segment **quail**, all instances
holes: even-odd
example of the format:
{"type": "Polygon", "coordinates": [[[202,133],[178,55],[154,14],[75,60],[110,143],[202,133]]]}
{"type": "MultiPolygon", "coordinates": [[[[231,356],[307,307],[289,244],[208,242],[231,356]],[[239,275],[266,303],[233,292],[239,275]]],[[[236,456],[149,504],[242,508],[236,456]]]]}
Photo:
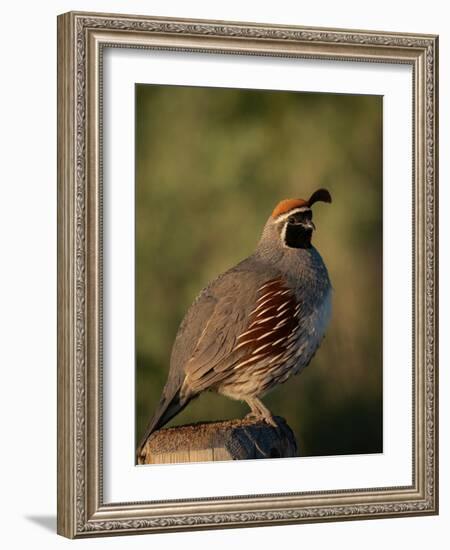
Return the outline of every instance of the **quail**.
{"type": "Polygon", "coordinates": [[[255,251],[248,257],[210,282],[199,294],[187,312],[178,330],[172,349],[169,373],[158,407],[144,434],[138,453],[150,435],[168,422],[194,398],[206,390],[212,390],[233,399],[245,401],[250,407],[251,415],[272,425],[276,425],[271,413],[261,401],[261,397],[309,364],[324,336],[331,315],[331,286],[327,269],[319,253],[310,242],[314,228],[311,206],[318,201],[331,203],[330,193],[325,189],[319,189],[308,199],[285,199],[277,205],[266,223],[255,251]]]}

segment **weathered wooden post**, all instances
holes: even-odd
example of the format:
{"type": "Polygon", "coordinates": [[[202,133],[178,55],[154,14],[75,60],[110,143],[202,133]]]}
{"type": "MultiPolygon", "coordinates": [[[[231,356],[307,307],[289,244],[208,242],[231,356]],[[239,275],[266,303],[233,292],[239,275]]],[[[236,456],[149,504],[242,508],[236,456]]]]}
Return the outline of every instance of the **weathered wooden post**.
{"type": "Polygon", "coordinates": [[[152,434],[145,443],[138,457],[138,464],[196,462],[289,457],[299,456],[295,437],[291,429],[283,418],[274,416],[277,426],[271,426],[262,421],[248,418],[233,420],[194,424],[162,429],[152,434]]]}

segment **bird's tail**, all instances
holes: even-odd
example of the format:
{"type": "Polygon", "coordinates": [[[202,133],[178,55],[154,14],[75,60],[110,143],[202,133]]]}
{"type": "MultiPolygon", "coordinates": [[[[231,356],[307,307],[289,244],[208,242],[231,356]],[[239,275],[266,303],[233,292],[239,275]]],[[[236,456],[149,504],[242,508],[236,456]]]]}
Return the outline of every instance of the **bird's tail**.
{"type": "Polygon", "coordinates": [[[173,417],[184,409],[191,399],[191,396],[183,395],[180,394],[180,389],[179,386],[176,390],[169,393],[164,392],[157,409],[153,417],[149,423],[146,429],[137,449],[137,456],[139,456],[147,440],[151,434],[169,422],[173,417]]]}

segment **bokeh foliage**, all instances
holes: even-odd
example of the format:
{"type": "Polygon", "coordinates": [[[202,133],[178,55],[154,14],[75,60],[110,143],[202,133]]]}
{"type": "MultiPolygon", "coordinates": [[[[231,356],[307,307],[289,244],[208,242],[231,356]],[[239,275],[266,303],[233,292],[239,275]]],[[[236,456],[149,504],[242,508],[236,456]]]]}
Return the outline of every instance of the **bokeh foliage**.
{"type": "MultiPolygon", "coordinates": [[[[272,412],[285,417],[295,432],[304,456],[382,452],[382,97],[376,96],[144,85],[136,85],[136,438],[140,438],[157,404],[167,376],[171,347],[179,324],[197,293],[215,276],[252,253],[263,226],[275,204],[285,197],[306,197],[318,187],[327,187],[333,196],[333,205],[317,204],[314,208],[315,244],[327,264],[334,290],[332,320],[326,338],[309,367],[299,376],[292,378],[263,399],[272,412]]],[[[238,417],[249,412],[246,405],[209,392],[194,400],[170,425],[238,417]]]]}

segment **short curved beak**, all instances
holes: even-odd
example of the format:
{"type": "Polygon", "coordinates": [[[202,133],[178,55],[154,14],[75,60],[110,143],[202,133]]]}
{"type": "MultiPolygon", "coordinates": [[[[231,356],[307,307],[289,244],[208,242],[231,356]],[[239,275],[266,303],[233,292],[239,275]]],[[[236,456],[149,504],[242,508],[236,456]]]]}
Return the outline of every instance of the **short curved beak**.
{"type": "Polygon", "coordinates": [[[316,228],[313,222],[311,221],[310,221],[303,224],[305,228],[310,230],[312,231],[316,229],[316,228]]]}

